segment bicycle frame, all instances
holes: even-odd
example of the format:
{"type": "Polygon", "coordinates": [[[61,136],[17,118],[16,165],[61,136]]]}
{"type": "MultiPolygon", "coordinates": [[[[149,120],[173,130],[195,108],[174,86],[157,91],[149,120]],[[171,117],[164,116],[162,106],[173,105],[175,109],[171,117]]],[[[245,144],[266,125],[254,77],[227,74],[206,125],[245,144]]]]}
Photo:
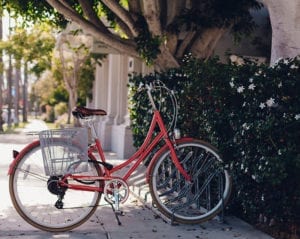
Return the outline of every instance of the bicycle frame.
{"type": "MultiPolygon", "coordinates": [[[[101,177],[90,176],[80,175],[67,175],[63,178],[61,182],[61,186],[65,186],[71,189],[77,190],[96,191],[102,192],[103,188],[93,186],[79,185],[75,185],[67,183],[67,178],[82,180],[110,180],[114,178],[118,178],[120,177],[113,177],[112,174],[122,169],[134,161],[136,161],[133,165],[121,178],[123,180],[126,182],[131,175],[141,163],[146,159],[149,154],[162,139],[164,140],[165,144],[169,149],[171,153],[171,157],[174,163],[178,169],[180,171],[187,181],[191,181],[190,177],[187,173],[182,167],[177,157],[174,146],[174,142],[171,141],[168,135],[168,132],[164,124],[160,113],[158,110],[154,110],[152,120],[146,137],[142,145],[137,152],[132,155],[129,159],[124,162],[120,164],[115,166],[110,170],[104,167],[103,166],[105,176],[101,177]],[[158,134],[152,139],[156,125],[160,130],[158,134]]],[[[97,160],[93,152],[95,148],[99,155],[102,162],[106,162],[105,156],[99,139],[96,137],[94,146],[90,147],[88,154],[92,160],[97,160]]]]}
{"type": "MultiPolygon", "coordinates": [[[[70,189],[78,190],[91,191],[96,191],[103,192],[103,188],[101,187],[82,185],[68,183],[68,179],[81,180],[101,180],[105,181],[118,178],[126,182],[132,174],[137,168],[147,157],[153,149],[157,146],[159,142],[164,141],[164,146],[158,151],[158,155],[162,151],[169,149],[171,156],[173,162],[179,171],[189,183],[191,178],[181,165],[175,152],[176,142],[171,140],[169,136],[161,115],[160,111],[156,107],[151,92],[151,86],[147,86],[147,91],[149,99],[153,109],[153,115],[147,135],[142,145],[129,159],[122,163],[113,167],[111,170],[105,167],[100,168],[104,170],[104,176],[75,175],[71,174],[64,175],[64,177],[59,182],[62,187],[66,187],[70,189]],[[132,163],[133,161],[134,163],[125,174],[121,177],[116,177],[112,175],[132,163]],[[153,138],[154,132],[157,125],[159,129],[159,133],[153,138]]],[[[102,148],[101,143],[95,131],[95,128],[92,128],[93,132],[95,132],[95,144],[89,147],[88,152],[88,157],[93,160],[97,163],[97,159],[94,151],[96,151],[100,157],[101,162],[105,163],[106,161],[104,153],[102,148]]],[[[10,166],[8,174],[11,174],[13,169],[21,156],[26,153],[28,149],[30,149],[32,144],[30,144],[21,151],[19,155],[17,153],[14,157],[14,160],[10,166]]],[[[33,143],[39,144],[39,140],[33,143]]],[[[146,180],[148,176],[147,173],[146,180]]]]}

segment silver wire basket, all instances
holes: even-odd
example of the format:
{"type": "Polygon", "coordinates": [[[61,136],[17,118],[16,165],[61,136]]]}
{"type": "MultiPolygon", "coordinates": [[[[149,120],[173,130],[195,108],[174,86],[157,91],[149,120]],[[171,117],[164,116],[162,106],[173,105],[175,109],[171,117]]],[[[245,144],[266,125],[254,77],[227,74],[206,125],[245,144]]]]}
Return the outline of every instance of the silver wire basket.
{"type": "Polygon", "coordinates": [[[87,128],[77,128],[70,128],[54,130],[44,130],[39,133],[40,145],[41,145],[45,174],[48,176],[59,176],[64,175],[70,173],[80,173],[88,171],[88,163],[87,165],[88,158],[87,154],[88,146],[88,133],[87,128]]]}

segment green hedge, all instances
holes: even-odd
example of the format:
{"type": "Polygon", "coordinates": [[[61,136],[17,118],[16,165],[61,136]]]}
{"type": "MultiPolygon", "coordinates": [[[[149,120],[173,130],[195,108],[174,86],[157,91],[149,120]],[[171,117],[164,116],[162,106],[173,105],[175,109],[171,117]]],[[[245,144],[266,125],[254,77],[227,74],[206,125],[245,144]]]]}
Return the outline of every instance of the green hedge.
{"type": "Polygon", "coordinates": [[[234,178],[234,191],[230,206],[232,210],[240,216],[246,218],[253,223],[262,217],[278,224],[282,222],[299,225],[300,205],[300,156],[299,152],[300,138],[299,132],[300,118],[300,60],[296,58],[280,60],[273,68],[248,62],[241,66],[220,63],[217,58],[205,62],[188,57],[183,62],[183,66],[179,69],[172,69],[163,73],[156,73],[145,76],[139,75],[133,75],[130,79],[131,105],[130,112],[135,145],[139,146],[145,136],[151,115],[147,96],[138,92],[140,84],[159,79],[176,92],[179,105],[179,114],[178,125],[182,133],[188,135],[207,140],[218,147],[234,178]]]}

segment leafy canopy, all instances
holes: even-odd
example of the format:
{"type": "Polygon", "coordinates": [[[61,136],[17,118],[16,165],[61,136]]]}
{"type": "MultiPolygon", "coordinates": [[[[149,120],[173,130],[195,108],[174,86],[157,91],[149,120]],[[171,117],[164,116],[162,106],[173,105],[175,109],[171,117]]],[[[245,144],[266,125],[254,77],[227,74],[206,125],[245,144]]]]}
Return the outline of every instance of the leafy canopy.
{"type": "Polygon", "coordinates": [[[120,1],[114,0],[49,0],[45,1],[33,0],[3,0],[3,7],[23,16],[27,20],[34,22],[41,21],[46,21],[64,28],[67,23],[66,19],[77,23],[88,33],[93,35],[100,42],[121,53],[136,57],[142,57],[147,63],[166,68],[179,66],[184,55],[191,53],[198,58],[206,58],[210,57],[218,41],[225,32],[230,31],[239,39],[242,35],[250,33],[255,25],[250,13],[250,9],[259,9],[263,5],[255,0],[195,0],[171,1],[163,0],[159,1],[151,0],[124,0],[120,1]]]}

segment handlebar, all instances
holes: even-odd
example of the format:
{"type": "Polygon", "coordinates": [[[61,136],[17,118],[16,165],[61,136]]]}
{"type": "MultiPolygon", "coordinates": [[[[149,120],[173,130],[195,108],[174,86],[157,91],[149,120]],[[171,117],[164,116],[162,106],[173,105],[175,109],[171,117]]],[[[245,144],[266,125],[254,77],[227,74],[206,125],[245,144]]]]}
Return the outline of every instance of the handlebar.
{"type": "MultiPolygon", "coordinates": [[[[164,98],[163,98],[161,94],[167,94],[165,95],[168,99],[171,104],[169,109],[172,109],[172,119],[170,119],[169,129],[168,132],[171,128],[175,129],[176,128],[178,112],[178,106],[176,97],[174,91],[168,88],[164,83],[159,80],[155,80],[155,81],[144,84],[141,83],[139,87],[140,90],[146,90],[150,102],[153,110],[156,111],[160,111],[165,109],[166,108],[162,108],[162,102],[166,103],[164,98]],[[160,93],[160,102],[155,102],[158,100],[157,97],[157,91],[161,92],[160,93]]],[[[165,112],[164,115],[166,116],[165,112]]]]}
{"type": "Polygon", "coordinates": [[[151,91],[153,89],[153,85],[151,82],[150,84],[146,84],[147,93],[151,104],[153,109],[153,110],[157,110],[157,108],[154,101],[151,91]]]}

